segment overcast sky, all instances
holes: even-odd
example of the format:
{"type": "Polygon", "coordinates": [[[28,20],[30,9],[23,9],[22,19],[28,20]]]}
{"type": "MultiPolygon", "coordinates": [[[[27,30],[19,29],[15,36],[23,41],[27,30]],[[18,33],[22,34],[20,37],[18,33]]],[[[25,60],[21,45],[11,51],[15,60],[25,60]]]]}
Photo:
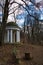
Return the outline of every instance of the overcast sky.
{"type": "MultiPolygon", "coordinates": [[[[10,15],[9,18],[9,20],[13,20],[14,22],[14,17],[13,16],[15,15],[10,15]]],[[[20,21],[17,23],[21,24],[24,22],[24,19],[17,20],[20,21]],[[22,23],[21,22],[22,20],[22,23]],[[21,23],[19,23],[19,22],[20,22],[21,23]]],[[[20,0],[15,0],[18,2],[23,4],[24,3],[20,0]]],[[[40,2],[42,0],[36,0],[36,3],[40,2]]]]}
{"type": "MultiPolygon", "coordinates": [[[[12,14],[8,17],[8,21],[14,21],[14,14],[12,14]]],[[[24,4],[21,0],[14,0],[17,1],[19,3],[24,4]]],[[[22,19],[17,21],[21,22],[20,21],[24,22],[24,19],[22,19]]],[[[40,0],[36,0],[36,3],[42,1],[40,0]]],[[[17,4],[15,5],[14,3],[11,8],[14,6],[18,5],[17,4]]],[[[1,3],[2,0],[0,0],[1,3]]],[[[23,23],[18,23],[21,24],[23,23]]]]}
{"type": "Polygon", "coordinates": [[[40,0],[36,0],[36,3],[42,1],[40,0]]]}
{"type": "MultiPolygon", "coordinates": [[[[10,19],[10,21],[13,20],[14,22],[14,17],[13,16],[15,15],[11,14],[8,18],[8,22],[10,19]]],[[[16,1],[23,4],[24,3],[20,0],[14,0],[16,1]]],[[[36,0],[36,3],[42,1],[40,0],[36,0]]],[[[12,8],[14,5],[13,3],[12,8]]]]}

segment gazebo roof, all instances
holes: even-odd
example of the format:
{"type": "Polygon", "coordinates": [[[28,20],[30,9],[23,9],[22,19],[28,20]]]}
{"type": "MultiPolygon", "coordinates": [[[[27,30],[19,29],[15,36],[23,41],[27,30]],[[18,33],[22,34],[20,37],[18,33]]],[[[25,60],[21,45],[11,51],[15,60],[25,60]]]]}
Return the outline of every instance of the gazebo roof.
{"type": "Polygon", "coordinates": [[[21,28],[14,22],[8,22],[6,25],[6,26],[10,27],[13,26],[11,27],[21,28]]]}

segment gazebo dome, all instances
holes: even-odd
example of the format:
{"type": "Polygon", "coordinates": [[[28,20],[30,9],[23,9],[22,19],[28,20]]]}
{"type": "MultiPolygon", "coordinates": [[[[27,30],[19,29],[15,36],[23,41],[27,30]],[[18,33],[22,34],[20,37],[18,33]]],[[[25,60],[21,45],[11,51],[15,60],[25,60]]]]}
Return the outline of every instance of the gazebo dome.
{"type": "Polygon", "coordinates": [[[9,22],[5,25],[9,27],[14,27],[19,28],[19,26],[14,22],[9,22]]]}

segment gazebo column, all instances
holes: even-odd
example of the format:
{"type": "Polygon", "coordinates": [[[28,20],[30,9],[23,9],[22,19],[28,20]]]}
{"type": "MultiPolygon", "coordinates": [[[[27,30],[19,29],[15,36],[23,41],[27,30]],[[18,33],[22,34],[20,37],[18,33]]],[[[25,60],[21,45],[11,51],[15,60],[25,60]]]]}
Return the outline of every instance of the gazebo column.
{"type": "Polygon", "coordinates": [[[9,30],[7,30],[7,42],[9,42],[9,30]]]}
{"type": "Polygon", "coordinates": [[[20,31],[17,31],[16,36],[16,42],[20,42],[20,31]]]}
{"type": "Polygon", "coordinates": [[[12,34],[13,33],[11,29],[11,44],[12,42],[12,37],[13,39],[12,34]]]}

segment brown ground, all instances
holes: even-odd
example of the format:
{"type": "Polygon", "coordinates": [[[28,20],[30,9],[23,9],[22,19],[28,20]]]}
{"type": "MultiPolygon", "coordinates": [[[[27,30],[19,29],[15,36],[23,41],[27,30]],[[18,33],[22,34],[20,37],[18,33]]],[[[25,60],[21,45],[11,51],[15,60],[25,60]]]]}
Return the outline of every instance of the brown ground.
{"type": "Polygon", "coordinates": [[[23,58],[24,57],[24,53],[29,52],[33,58],[32,60],[28,61],[21,59],[23,60],[19,60],[19,65],[43,65],[43,46],[37,45],[27,44],[23,45],[25,44],[20,45],[7,45],[9,44],[0,46],[0,65],[14,65],[16,65],[12,63],[12,51],[14,48],[16,46],[18,51],[17,50],[18,54],[17,52],[17,57],[23,58]],[[10,64],[10,63],[11,63],[12,64],[10,64]]]}

